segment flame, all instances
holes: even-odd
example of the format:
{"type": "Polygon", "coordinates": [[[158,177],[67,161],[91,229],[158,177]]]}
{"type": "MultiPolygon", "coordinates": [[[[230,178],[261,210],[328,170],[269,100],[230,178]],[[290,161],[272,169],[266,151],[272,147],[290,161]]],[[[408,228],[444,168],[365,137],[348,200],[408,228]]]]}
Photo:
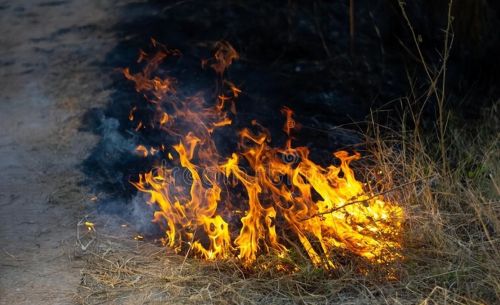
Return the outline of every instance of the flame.
{"type": "Polygon", "coordinates": [[[89,221],[85,221],[84,224],[86,227],[88,231],[93,231],[95,230],[95,226],[94,223],[93,223],[89,221]]]}
{"type": "Polygon", "coordinates": [[[148,152],[147,148],[143,145],[138,145],[135,149],[135,151],[139,156],[146,157],[148,156],[148,152]]]}
{"type": "MultiPolygon", "coordinates": [[[[223,128],[230,129],[235,111],[235,101],[242,91],[232,83],[222,80],[215,105],[211,105],[199,94],[184,99],[177,96],[173,78],[154,75],[159,64],[168,57],[179,55],[178,51],[169,50],[155,42],[161,49],[151,56],[141,50],[140,61],[146,61],[145,69],[133,75],[128,68],[123,70],[125,77],[134,82],[137,92],[142,93],[148,102],[155,105],[157,114],[152,126],[159,129],[177,142],[169,152],[162,151],[169,161],[139,176],[138,182],[131,182],[140,191],[149,195],[148,204],[157,206],[153,221],[165,228],[165,244],[178,252],[188,252],[208,260],[236,257],[249,267],[260,254],[273,254],[283,258],[290,254],[291,240],[295,240],[314,265],[328,269],[336,267],[334,256],[336,251],[345,250],[375,263],[390,262],[399,257],[403,210],[395,203],[367,192],[350,167],[351,162],[359,159],[361,155],[338,151],[332,156],[340,161],[339,167],[332,164],[324,167],[310,159],[308,147],[294,147],[292,134],[298,129],[291,109],[285,107],[281,110],[285,117],[284,131],[288,138],[284,147],[272,147],[269,131],[253,120],[251,127],[239,131],[239,146],[231,155],[226,157],[220,155],[213,137],[215,130],[223,128]]],[[[229,65],[240,56],[228,42],[219,42],[213,59],[206,60],[221,78],[229,65]]],[[[148,150],[142,145],[135,149],[144,156],[148,156],[148,150]]]]}

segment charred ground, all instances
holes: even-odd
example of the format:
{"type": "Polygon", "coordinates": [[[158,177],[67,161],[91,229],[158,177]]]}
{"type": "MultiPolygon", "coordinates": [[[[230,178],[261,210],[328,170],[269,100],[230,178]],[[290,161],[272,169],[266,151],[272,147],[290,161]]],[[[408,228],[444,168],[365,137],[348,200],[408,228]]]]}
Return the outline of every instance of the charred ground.
{"type": "MultiPolygon", "coordinates": [[[[139,50],[148,50],[151,37],[170,47],[180,50],[183,55],[164,64],[159,74],[175,76],[186,95],[201,91],[209,101],[215,94],[215,73],[201,69],[201,60],[210,57],[215,42],[221,40],[229,41],[241,53],[241,59],[232,66],[227,77],[244,91],[238,102],[238,117],[242,125],[254,118],[270,129],[279,140],[281,124],[276,124],[281,106],[286,105],[296,112],[296,120],[302,124],[299,139],[307,139],[319,154],[358,144],[362,141],[358,133],[364,129],[371,110],[379,110],[379,120],[389,126],[401,123],[393,118],[412,105],[406,105],[398,100],[413,87],[423,86],[426,77],[412,48],[412,38],[397,1],[354,1],[353,32],[351,37],[349,1],[325,2],[321,1],[284,3],[249,1],[213,1],[209,3],[202,1],[150,1],[125,5],[119,10],[123,20],[113,29],[122,38],[105,60],[105,68],[117,68],[111,88],[114,92],[107,108],[90,110],[84,121],[84,128],[104,136],[83,166],[92,185],[110,195],[128,198],[136,192],[129,182],[141,171],[151,166],[151,160],[142,160],[129,152],[138,144],[158,144],[165,139],[151,131],[136,132],[128,117],[131,108],[142,100],[119,70],[127,66],[136,71],[141,67],[136,62],[139,50]]],[[[475,10],[470,16],[455,19],[457,31],[449,61],[449,103],[467,123],[477,119],[477,107],[485,107],[498,92],[496,82],[499,69],[489,59],[499,48],[498,38],[490,31],[498,22],[498,14],[494,5],[485,2],[480,5],[472,5],[475,10]],[[474,30],[463,30],[463,23],[475,25],[474,30]]],[[[407,6],[406,9],[421,42],[424,55],[431,67],[439,65],[446,15],[446,3],[429,5],[422,1],[407,6]]],[[[431,100],[424,109],[425,124],[430,131],[434,128],[436,100],[431,100]]]]}

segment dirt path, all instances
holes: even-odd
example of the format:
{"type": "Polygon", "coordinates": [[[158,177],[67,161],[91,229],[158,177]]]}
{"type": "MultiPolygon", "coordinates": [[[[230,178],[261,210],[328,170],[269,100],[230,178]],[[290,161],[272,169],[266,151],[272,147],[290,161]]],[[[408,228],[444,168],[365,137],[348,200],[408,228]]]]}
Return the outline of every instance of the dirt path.
{"type": "Polygon", "coordinates": [[[28,1],[0,1],[0,25],[2,31],[0,41],[0,304],[70,304],[80,281],[80,263],[73,255],[75,240],[76,224],[92,194],[78,184],[83,180],[78,166],[95,142],[94,136],[77,131],[82,117],[88,108],[98,106],[105,102],[108,94],[104,88],[110,73],[102,73],[98,63],[113,46],[114,42],[110,29],[116,19],[116,1],[28,1]]]}

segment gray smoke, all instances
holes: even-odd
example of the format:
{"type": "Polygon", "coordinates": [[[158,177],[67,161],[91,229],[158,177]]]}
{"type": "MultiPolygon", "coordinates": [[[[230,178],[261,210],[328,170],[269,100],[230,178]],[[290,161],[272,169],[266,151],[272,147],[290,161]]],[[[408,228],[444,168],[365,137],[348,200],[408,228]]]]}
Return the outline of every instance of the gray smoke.
{"type": "Polygon", "coordinates": [[[132,205],[130,216],[133,225],[137,232],[145,233],[149,233],[153,232],[158,229],[158,225],[152,222],[155,209],[153,205],[147,204],[147,199],[145,194],[139,192],[132,200],[130,204],[132,205]]]}
{"type": "Polygon", "coordinates": [[[133,138],[126,139],[119,131],[120,124],[118,120],[114,118],[108,118],[103,116],[101,119],[101,123],[100,130],[102,137],[102,144],[103,153],[108,157],[112,158],[110,162],[114,161],[113,158],[119,158],[121,152],[133,152],[136,145],[133,143],[135,142],[133,138]]]}

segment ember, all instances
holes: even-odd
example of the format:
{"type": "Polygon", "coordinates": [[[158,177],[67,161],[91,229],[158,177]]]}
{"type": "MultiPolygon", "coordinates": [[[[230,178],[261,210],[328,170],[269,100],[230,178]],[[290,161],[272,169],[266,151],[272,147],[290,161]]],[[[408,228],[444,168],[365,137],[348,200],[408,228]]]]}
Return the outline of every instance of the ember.
{"type": "MultiPolygon", "coordinates": [[[[333,154],[340,162],[339,166],[332,165],[322,166],[310,159],[308,147],[294,147],[292,133],[297,130],[292,109],[282,108],[285,119],[283,130],[288,138],[283,148],[271,145],[271,132],[255,120],[246,128],[239,131],[238,149],[223,157],[213,137],[216,130],[231,129],[236,109],[236,100],[242,91],[223,77],[231,62],[238,59],[238,54],[228,42],[217,43],[214,58],[203,61],[203,66],[210,66],[219,76],[216,102],[209,103],[199,94],[182,99],[176,92],[176,79],[156,75],[157,68],[166,58],[179,55],[178,51],[170,50],[154,41],[159,50],[151,56],[141,51],[139,61],[147,62],[141,73],[131,73],[129,69],[124,69],[124,76],[135,83],[135,87],[156,110],[148,122],[138,121],[133,124],[138,128],[157,128],[176,141],[176,145],[155,147],[138,146],[135,153],[144,157],[158,153],[169,160],[140,175],[138,181],[132,183],[139,191],[149,194],[148,204],[155,206],[154,221],[165,229],[164,244],[175,250],[209,260],[237,257],[246,266],[250,266],[260,254],[273,254],[283,258],[291,253],[290,241],[296,241],[315,266],[329,269],[337,267],[333,255],[336,249],[346,250],[373,263],[391,262],[399,257],[403,212],[401,207],[365,190],[362,183],[356,179],[350,163],[361,157],[341,150],[333,154]]],[[[129,120],[136,120],[135,107],[130,112],[129,120]]]]}

